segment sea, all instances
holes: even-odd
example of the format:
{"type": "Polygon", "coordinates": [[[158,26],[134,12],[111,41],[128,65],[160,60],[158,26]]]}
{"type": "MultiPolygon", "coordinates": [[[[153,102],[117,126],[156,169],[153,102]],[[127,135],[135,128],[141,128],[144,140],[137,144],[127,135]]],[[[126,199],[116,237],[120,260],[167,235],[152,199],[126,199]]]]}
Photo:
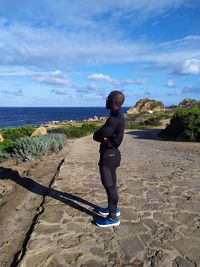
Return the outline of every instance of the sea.
{"type": "MultiPolygon", "coordinates": [[[[70,121],[87,119],[91,118],[95,116],[100,117],[105,117],[109,116],[109,111],[104,107],[0,107],[0,129],[12,128],[19,127],[25,125],[29,125],[38,126],[53,121],[63,121],[65,120],[70,121]]],[[[130,107],[123,107],[121,112],[125,113],[130,107]]]]}

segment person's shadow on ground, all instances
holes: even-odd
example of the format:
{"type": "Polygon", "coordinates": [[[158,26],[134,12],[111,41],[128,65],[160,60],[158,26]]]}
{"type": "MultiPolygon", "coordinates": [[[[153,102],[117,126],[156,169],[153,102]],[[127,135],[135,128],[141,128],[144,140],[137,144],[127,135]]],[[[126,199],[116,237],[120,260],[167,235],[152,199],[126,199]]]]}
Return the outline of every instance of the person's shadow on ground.
{"type": "Polygon", "coordinates": [[[69,206],[87,214],[88,215],[92,216],[93,220],[92,221],[93,223],[100,217],[96,212],[99,207],[96,205],[75,195],[66,192],[62,192],[42,185],[30,178],[26,177],[21,177],[18,172],[9,168],[0,167],[0,179],[7,179],[11,180],[15,182],[21,186],[34,193],[43,197],[44,197],[48,196],[60,201],[65,204],[69,206]],[[93,210],[88,209],[84,207],[77,203],[75,202],[78,202],[89,206],[93,208],[93,210]]]}

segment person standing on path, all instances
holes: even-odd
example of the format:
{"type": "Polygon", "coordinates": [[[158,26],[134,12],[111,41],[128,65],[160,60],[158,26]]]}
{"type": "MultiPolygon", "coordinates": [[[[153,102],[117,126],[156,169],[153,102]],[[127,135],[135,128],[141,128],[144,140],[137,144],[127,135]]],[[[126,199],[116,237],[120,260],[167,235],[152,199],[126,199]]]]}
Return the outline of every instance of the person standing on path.
{"type": "Polygon", "coordinates": [[[107,216],[107,217],[96,220],[96,224],[101,227],[116,226],[120,224],[120,221],[118,217],[121,213],[117,207],[118,201],[118,195],[116,183],[116,169],[120,166],[121,156],[120,152],[118,148],[123,140],[124,130],[124,117],[121,111],[121,107],[124,102],[125,98],[123,93],[119,91],[112,91],[107,98],[106,103],[106,108],[110,110],[110,115],[105,124],[98,130],[94,133],[93,138],[95,141],[100,142],[100,153],[99,168],[101,177],[101,181],[106,191],[108,200],[108,208],[99,208],[97,211],[99,214],[107,216]]]}

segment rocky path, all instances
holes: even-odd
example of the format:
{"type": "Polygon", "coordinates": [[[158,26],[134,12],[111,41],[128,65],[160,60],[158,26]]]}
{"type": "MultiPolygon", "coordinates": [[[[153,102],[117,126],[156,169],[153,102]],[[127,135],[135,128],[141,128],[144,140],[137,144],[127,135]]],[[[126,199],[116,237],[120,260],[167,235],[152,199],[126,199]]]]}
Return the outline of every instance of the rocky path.
{"type": "MultiPolygon", "coordinates": [[[[92,141],[91,136],[76,140],[72,146],[70,154],[66,157],[54,182],[43,203],[43,210],[37,220],[24,252],[25,254],[19,266],[24,267],[46,266],[51,267],[83,266],[92,267],[108,266],[167,267],[191,267],[200,266],[200,143],[171,142],[155,140],[155,130],[127,132],[121,148],[122,159],[121,166],[118,170],[119,207],[121,211],[121,223],[119,227],[103,228],[98,227],[91,222],[96,215],[93,211],[96,205],[106,206],[106,196],[100,181],[97,164],[98,160],[98,144],[92,141]]],[[[40,192],[42,185],[38,184],[35,190],[40,192]]]]}

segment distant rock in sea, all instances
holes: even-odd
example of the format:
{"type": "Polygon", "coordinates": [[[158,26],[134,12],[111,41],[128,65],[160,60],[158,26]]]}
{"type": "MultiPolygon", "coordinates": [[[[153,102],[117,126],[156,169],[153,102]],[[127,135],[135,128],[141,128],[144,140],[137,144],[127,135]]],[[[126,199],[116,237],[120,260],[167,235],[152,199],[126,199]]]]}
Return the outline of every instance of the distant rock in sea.
{"type": "Polygon", "coordinates": [[[164,105],[161,101],[151,100],[153,99],[144,98],[146,99],[142,99],[137,102],[134,107],[130,108],[127,112],[127,114],[147,113],[152,113],[156,111],[166,110],[165,109],[164,105]]]}

